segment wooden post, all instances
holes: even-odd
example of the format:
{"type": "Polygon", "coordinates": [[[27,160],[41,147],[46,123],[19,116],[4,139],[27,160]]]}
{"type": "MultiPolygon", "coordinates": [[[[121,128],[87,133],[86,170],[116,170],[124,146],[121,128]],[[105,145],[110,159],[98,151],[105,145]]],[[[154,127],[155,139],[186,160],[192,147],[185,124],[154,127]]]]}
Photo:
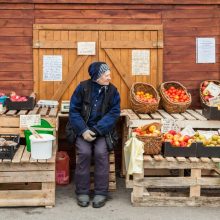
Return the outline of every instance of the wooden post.
{"type": "MultiPolygon", "coordinates": [[[[190,189],[190,197],[195,197],[193,196],[199,197],[201,193],[201,186],[199,185],[195,185],[197,186],[191,186],[190,189]]],[[[191,169],[191,177],[195,178],[196,179],[201,177],[201,169],[191,169]]]]}

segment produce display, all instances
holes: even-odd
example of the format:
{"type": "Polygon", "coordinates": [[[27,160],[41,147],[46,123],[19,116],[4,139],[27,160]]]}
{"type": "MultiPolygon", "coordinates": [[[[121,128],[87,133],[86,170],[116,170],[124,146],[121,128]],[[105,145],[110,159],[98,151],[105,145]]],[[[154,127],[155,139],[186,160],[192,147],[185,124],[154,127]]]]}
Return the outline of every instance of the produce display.
{"type": "Polygon", "coordinates": [[[215,134],[210,137],[211,138],[207,138],[203,135],[201,134],[198,133],[200,132],[196,132],[194,136],[196,142],[202,142],[204,146],[209,147],[218,147],[216,146],[220,147],[220,135],[215,134]]]}
{"type": "Polygon", "coordinates": [[[11,92],[10,95],[10,100],[13,102],[24,102],[28,100],[27,97],[24,96],[20,96],[15,93],[16,92],[11,92]]]}
{"type": "Polygon", "coordinates": [[[189,97],[185,91],[181,88],[175,88],[174,86],[170,86],[168,89],[164,89],[163,91],[166,96],[173,102],[188,102],[190,98],[189,97]]]}
{"type": "Polygon", "coordinates": [[[0,98],[3,97],[7,96],[5,94],[5,93],[0,92],[0,98]]]}
{"type": "Polygon", "coordinates": [[[154,125],[150,125],[149,127],[145,126],[138,128],[136,128],[132,131],[135,132],[137,135],[142,136],[152,136],[156,137],[161,135],[161,133],[159,129],[154,125]]]}
{"type": "Polygon", "coordinates": [[[191,137],[187,135],[181,135],[181,133],[177,133],[176,131],[172,130],[170,130],[170,131],[164,134],[163,137],[163,141],[166,142],[170,142],[172,146],[179,147],[190,147],[190,146],[194,141],[194,137],[191,137]]]}
{"type": "Polygon", "coordinates": [[[220,96],[220,87],[217,83],[213,81],[214,82],[210,81],[204,81],[201,86],[200,89],[202,91],[200,91],[203,98],[207,105],[208,104],[212,104],[208,102],[211,100],[210,99],[214,97],[220,96]]]}
{"type": "Polygon", "coordinates": [[[143,92],[144,91],[139,91],[137,92],[136,92],[135,96],[138,101],[149,103],[157,103],[156,97],[155,99],[152,94],[143,92]]]}

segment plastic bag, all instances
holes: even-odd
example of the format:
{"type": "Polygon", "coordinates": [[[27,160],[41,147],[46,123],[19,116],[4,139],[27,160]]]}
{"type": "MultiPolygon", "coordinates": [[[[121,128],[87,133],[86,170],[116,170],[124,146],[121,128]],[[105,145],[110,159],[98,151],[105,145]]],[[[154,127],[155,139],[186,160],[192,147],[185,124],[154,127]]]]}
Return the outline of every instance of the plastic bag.
{"type": "Polygon", "coordinates": [[[130,175],[134,173],[142,173],[143,171],[143,158],[144,148],[144,144],[143,142],[138,140],[135,133],[132,133],[132,137],[126,142],[124,148],[125,162],[127,173],[128,174],[130,175]]]}

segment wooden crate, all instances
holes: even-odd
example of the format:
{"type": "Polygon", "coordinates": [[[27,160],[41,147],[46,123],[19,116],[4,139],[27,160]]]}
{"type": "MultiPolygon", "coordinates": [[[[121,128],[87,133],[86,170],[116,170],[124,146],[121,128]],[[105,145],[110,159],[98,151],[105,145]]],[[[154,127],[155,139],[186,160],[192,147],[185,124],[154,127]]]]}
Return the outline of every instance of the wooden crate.
{"type": "Polygon", "coordinates": [[[35,107],[34,109],[30,111],[28,110],[22,110],[18,111],[14,110],[8,110],[4,109],[1,113],[0,111],[0,134],[20,134],[21,137],[24,137],[24,129],[22,128],[20,128],[20,115],[27,115],[40,114],[42,119],[43,119],[49,122],[53,128],[58,128],[58,122],[57,118],[58,110],[57,108],[41,107],[35,107]]]}
{"type": "Polygon", "coordinates": [[[178,158],[157,156],[157,157],[144,156],[144,169],[166,169],[187,170],[191,172],[189,176],[184,176],[184,172],[180,172],[181,175],[177,177],[144,177],[144,172],[141,174],[133,174],[133,191],[131,195],[131,201],[134,206],[214,206],[220,206],[220,173],[219,166],[220,158],[192,158],[176,157],[178,158]],[[202,173],[203,170],[215,171],[216,175],[208,176],[203,176],[202,173]]]}
{"type": "Polygon", "coordinates": [[[53,148],[52,158],[45,160],[35,160],[30,157],[30,152],[27,151],[25,146],[21,145],[12,160],[0,159],[0,207],[23,206],[40,206],[51,207],[55,205],[55,172],[56,146],[54,143],[53,148]]]}

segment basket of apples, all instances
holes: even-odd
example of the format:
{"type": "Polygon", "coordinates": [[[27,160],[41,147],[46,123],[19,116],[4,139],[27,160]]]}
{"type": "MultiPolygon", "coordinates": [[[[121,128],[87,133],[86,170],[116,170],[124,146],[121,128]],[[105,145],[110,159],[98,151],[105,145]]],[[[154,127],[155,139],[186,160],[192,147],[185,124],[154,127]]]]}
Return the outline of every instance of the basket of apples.
{"type": "Polygon", "coordinates": [[[170,81],[166,82],[165,82],[160,85],[159,90],[162,100],[162,105],[165,110],[169,113],[182,113],[186,111],[189,106],[190,106],[192,101],[191,96],[191,95],[183,85],[178,82],[170,81]]]}
{"type": "Polygon", "coordinates": [[[141,113],[145,114],[147,113],[151,113],[155,112],[158,108],[160,100],[159,94],[158,93],[155,88],[151,85],[146,83],[137,82],[132,85],[130,92],[130,96],[131,106],[133,110],[137,113],[141,113]]]}
{"type": "Polygon", "coordinates": [[[141,141],[144,142],[144,154],[151,155],[155,155],[160,154],[162,146],[162,139],[161,128],[161,124],[159,123],[152,123],[139,128],[136,128],[132,131],[136,133],[136,137],[141,141]]]}
{"type": "Polygon", "coordinates": [[[205,80],[207,81],[203,81],[200,85],[200,96],[201,104],[203,109],[202,111],[204,116],[208,119],[216,120],[220,120],[220,81],[214,80],[205,80]]]}
{"type": "Polygon", "coordinates": [[[35,94],[33,93],[29,96],[20,96],[15,93],[16,92],[11,92],[10,95],[11,96],[7,98],[5,104],[7,109],[10,110],[32,110],[34,108],[35,104],[35,94]]]}
{"type": "Polygon", "coordinates": [[[173,157],[196,157],[196,143],[194,137],[191,137],[187,135],[183,135],[180,133],[175,132],[177,131],[171,130],[170,131],[164,134],[163,137],[163,150],[164,156],[168,157],[172,156],[173,157]]]}

